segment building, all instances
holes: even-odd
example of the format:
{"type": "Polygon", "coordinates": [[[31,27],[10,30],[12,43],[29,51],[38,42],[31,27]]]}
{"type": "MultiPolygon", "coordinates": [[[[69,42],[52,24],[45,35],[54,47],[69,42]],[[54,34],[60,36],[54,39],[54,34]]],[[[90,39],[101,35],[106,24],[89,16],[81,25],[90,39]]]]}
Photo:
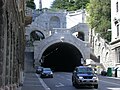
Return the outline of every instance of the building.
{"type": "Polygon", "coordinates": [[[120,1],[118,0],[111,0],[111,26],[112,36],[112,40],[110,44],[111,44],[111,51],[112,55],[111,60],[113,60],[114,66],[120,65],[120,1]]]}
{"type": "Polygon", "coordinates": [[[0,90],[16,90],[19,85],[22,84],[22,79],[24,67],[24,41],[25,39],[24,34],[24,10],[25,4],[24,0],[0,0],[0,90]]]}
{"type": "MultiPolygon", "coordinates": [[[[119,9],[120,5],[120,1],[118,0],[111,0],[111,30],[110,30],[112,35],[112,39],[110,43],[108,43],[103,39],[98,35],[100,34],[95,34],[94,32],[90,32],[89,36],[90,34],[90,38],[91,46],[93,48],[92,50],[97,57],[99,57],[100,61],[100,64],[101,62],[107,71],[108,66],[109,67],[115,67],[120,65],[120,7],[119,9]]],[[[92,31],[94,31],[93,29],[92,31]]]]}

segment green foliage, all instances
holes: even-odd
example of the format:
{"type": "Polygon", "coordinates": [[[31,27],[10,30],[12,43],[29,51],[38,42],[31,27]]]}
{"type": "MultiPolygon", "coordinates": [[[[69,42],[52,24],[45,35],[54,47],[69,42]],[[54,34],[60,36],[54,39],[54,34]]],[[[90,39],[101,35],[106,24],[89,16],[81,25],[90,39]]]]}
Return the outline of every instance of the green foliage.
{"type": "Polygon", "coordinates": [[[77,9],[85,8],[87,3],[90,1],[88,0],[55,0],[52,5],[51,8],[64,9],[68,11],[79,10],[77,9]]]}
{"type": "Polygon", "coordinates": [[[111,28],[111,8],[110,4],[111,6],[111,1],[109,0],[90,0],[90,3],[87,4],[87,11],[89,15],[88,20],[89,23],[92,29],[95,28],[95,31],[99,33],[100,33],[101,36],[105,39],[109,41],[111,40],[111,32],[110,34],[107,30],[111,28]]]}
{"type": "Polygon", "coordinates": [[[26,6],[32,9],[35,9],[36,7],[35,2],[34,4],[34,0],[28,0],[30,1],[26,1],[26,6]]]}

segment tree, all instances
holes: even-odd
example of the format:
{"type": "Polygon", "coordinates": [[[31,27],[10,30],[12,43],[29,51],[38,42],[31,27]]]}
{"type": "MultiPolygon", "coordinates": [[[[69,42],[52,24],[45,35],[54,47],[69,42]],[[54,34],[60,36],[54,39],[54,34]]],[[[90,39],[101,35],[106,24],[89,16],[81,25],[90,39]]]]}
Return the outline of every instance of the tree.
{"type": "Polygon", "coordinates": [[[111,1],[109,0],[90,0],[90,4],[89,2],[87,6],[87,11],[89,15],[88,20],[89,23],[92,29],[95,28],[95,31],[99,33],[100,33],[101,37],[102,37],[107,40],[110,41],[111,41],[111,33],[107,31],[107,30],[111,28],[111,1]]]}
{"type": "Polygon", "coordinates": [[[32,9],[35,9],[36,7],[35,2],[34,4],[34,0],[28,0],[30,1],[26,1],[26,6],[32,9]]]}
{"type": "Polygon", "coordinates": [[[64,9],[68,11],[72,11],[77,10],[82,8],[86,8],[87,3],[89,3],[89,0],[55,0],[52,5],[51,8],[64,9]]]}

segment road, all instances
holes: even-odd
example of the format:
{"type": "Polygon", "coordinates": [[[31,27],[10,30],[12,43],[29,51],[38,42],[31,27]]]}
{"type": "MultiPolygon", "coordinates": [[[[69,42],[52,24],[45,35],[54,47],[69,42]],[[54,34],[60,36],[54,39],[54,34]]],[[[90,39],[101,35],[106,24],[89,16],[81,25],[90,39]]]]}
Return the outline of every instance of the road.
{"type": "Polygon", "coordinates": [[[120,90],[120,78],[109,77],[105,76],[99,76],[99,88],[97,89],[95,89],[91,87],[90,88],[86,87],[85,88],[77,89],[76,88],[72,86],[72,82],[71,79],[72,73],[64,72],[54,72],[54,77],[52,78],[45,78],[41,79],[39,75],[34,72],[36,71],[32,68],[33,56],[31,53],[26,53],[26,57],[25,60],[26,60],[25,64],[26,64],[24,76],[24,81],[23,86],[18,90],[120,90]]]}
{"type": "Polygon", "coordinates": [[[41,79],[39,75],[33,72],[34,73],[27,73],[26,72],[25,77],[22,89],[21,90],[120,90],[120,78],[109,77],[105,76],[99,76],[99,88],[97,89],[92,88],[94,87],[85,87],[78,89],[77,89],[74,87],[72,85],[71,77],[72,73],[62,72],[56,72],[54,73],[54,77],[52,78],[43,78],[41,79]]]}
{"type": "MultiPolygon", "coordinates": [[[[72,74],[71,73],[59,72],[58,73],[54,73],[54,78],[44,78],[43,80],[50,89],[51,90],[75,90],[77,89],[72,86],[71,76],[72,74]]],[[[94,87],[91,87],[87,88],[89,87],[80,88],[80,90],[82,89],[83,90],[120,90],[120,79],[117,79],[104,76],[99,76],[99,88],[97,89],[92,88],[94,87]]]]}

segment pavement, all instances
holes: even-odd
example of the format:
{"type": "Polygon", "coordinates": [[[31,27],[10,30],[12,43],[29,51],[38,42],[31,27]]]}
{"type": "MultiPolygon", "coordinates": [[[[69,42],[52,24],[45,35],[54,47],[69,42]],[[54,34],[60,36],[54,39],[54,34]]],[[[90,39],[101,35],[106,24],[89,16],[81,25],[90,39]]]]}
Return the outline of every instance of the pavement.
{"type": "Polygon", "coordinates": [[[104,77],[116,79],[120,79],[120,77],[115,77],[113,76],[109,77],[111,76],[106,76],[104,77]]]}
{"type": "Polygon", "coordinates": [[[46,84],[45,84],[41,78],[39,78],[40,76],[39,75],[35,73],[35,69],[33,67],[33,58],[34,60],[33,55],[35,54],[27,52],[25,54],[25,63],[24,78],[23,85],[18,88],[17,90],[49,90],[46,88],[48,88],[46,84]]]}
{"type": "Polygon", "coordinates": [[[45,84],[41,78],[39,78],[39,75],[35,73],[25,73],[24,75],[24,79],[23,86],[21,86],[16,90],[49,90],[49,89],[46,84],[45,84]]]}

